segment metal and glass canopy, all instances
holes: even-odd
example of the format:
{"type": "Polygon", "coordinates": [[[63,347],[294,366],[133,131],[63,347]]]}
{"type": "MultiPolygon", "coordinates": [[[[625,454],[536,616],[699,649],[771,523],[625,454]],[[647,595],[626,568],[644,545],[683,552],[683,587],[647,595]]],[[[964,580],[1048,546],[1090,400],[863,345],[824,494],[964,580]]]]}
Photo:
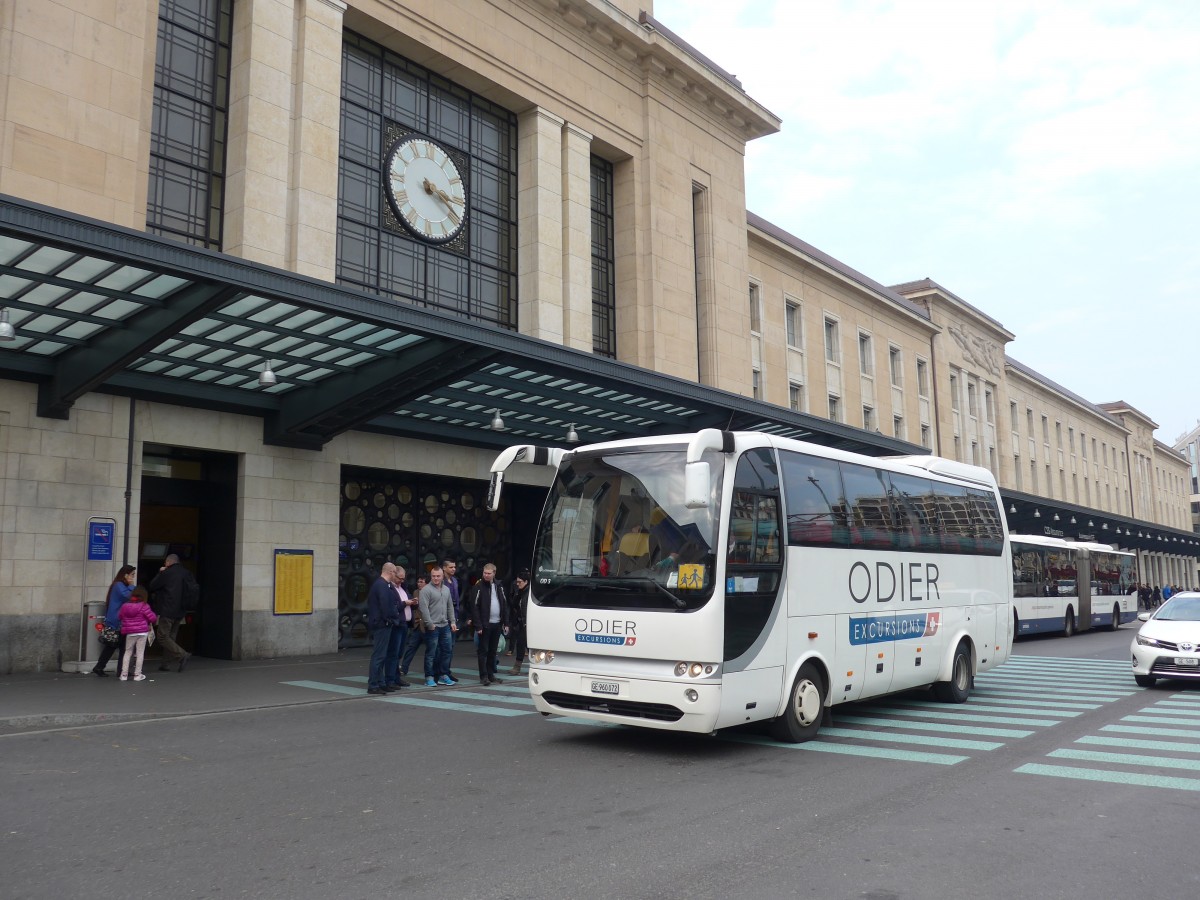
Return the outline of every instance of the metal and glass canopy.
{"type": "Polygon", "coordinates": [[[341,432],[356,429],[490,448],[525,442],[563,444],[572,424],[582,442],[692,431],[706,427],[764,431],[871,454],[922,452],[914,445],[536,339],[159,238],[0,196],[0,302],[17,334],[0,345],[0,376],[37,382],[39,416],[67,419],[74,402],[91,390],[259,416],[267,444],[318,449],[341,432]],[[276,376],[274,385],[260,386],[259,375],[268,364],[276,376]],[[506,426],[503,432],[490,427],[497,412],[506,426]]]}

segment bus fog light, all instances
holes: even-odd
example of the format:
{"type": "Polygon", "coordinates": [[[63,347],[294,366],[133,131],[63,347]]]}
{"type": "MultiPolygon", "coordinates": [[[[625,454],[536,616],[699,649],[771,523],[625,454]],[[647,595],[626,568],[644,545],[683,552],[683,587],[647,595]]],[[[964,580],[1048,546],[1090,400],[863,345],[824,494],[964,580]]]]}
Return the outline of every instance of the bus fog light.
{"type": "Polygon", "coordinates": [[[680,662],[676,664],[674,671],[675,676],[684,676],[688,669],[688,664],[684,662],[680,662]]]}
{"type": "Polygon", "coordinates": [[[685,690],[685,696],[687,700],[691,702],[695,702],[698,700],[699,696],[698,692],[693,688],[690,688],[685,690]]]}

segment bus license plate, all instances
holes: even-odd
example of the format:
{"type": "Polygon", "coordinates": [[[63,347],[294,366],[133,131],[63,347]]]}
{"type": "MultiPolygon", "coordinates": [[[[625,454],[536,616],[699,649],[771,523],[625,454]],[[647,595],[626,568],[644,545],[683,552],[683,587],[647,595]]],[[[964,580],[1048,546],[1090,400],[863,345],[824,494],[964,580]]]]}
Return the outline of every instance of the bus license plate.
{"type": "Polygon", "coordinates": [[[1191,667],[1200,666],[1200,658],[1190,657],[1181,657],[1175,659],[1175,665],[1180,666],[1191,667]]]}
{"type": "Polygon", "coordinates": [[[620,684],[617,682],[610,681],[590,680],[590,692],[601,694],[616,696],[620,694],[620,684]]]}

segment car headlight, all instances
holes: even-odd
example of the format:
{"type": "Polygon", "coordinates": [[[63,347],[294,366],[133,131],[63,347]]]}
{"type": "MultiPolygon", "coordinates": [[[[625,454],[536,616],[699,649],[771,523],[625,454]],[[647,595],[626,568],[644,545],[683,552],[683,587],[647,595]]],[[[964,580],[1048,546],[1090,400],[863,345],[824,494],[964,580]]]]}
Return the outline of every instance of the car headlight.
{"type": "Polygon", "coordinates": [[[1160,648],[1163,646],[1160,642],[1152,638],[1143,635],[1139,633],[1135,638],[1136,643],[1141,646],[1160,648]]]}

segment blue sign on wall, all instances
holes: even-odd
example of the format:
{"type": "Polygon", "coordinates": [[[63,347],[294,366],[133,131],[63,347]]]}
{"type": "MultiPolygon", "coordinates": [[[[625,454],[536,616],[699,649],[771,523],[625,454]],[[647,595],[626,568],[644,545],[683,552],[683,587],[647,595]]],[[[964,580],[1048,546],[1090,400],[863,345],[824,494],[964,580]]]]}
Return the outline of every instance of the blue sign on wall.
{"type": "Polygon", "coordinates": [[[115,524],[102,522],[90,522],[89,526],[88,541],[88,551],[87,560],[92,561],[111,561],[113,557],[113,550],[115,531],[115,524]]]}

